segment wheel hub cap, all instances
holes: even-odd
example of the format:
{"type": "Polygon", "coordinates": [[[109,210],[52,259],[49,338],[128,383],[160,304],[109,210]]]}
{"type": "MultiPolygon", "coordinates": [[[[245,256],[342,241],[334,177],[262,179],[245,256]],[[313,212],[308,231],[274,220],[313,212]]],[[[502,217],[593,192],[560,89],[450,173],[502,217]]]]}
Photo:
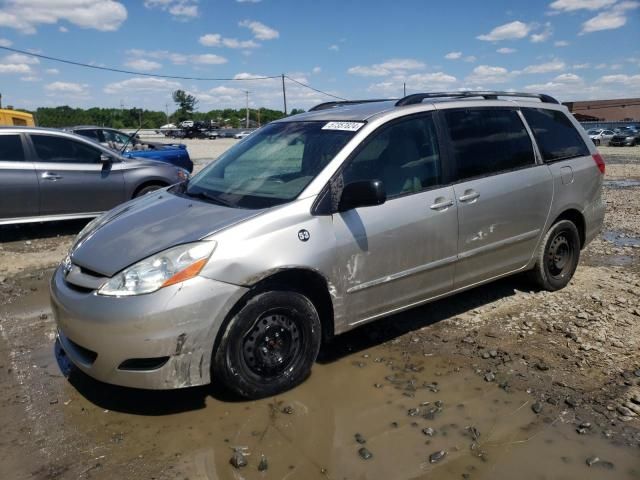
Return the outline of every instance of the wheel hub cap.
{"type": "Polygon", "coordinates": [[[259,318],[244,340],[243,349],[246,362],[250,369],[259,374],[269,376],[274,376],[282,373],[286,370],[299,349],[300,334],[298,328],[289,315],[282,313],[270,313],[259,318]]]}

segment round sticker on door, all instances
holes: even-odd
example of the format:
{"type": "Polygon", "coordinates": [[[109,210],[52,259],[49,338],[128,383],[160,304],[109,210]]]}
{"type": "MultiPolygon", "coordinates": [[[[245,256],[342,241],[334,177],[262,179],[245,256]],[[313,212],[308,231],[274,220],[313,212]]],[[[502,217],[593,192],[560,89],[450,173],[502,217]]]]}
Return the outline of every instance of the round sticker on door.
{"type": "Polygon", "coordinates": [[[305,242],[309,240],[310,238],[310,233],[305,229],[301,229],[303,230],[299,230],[298,235],[299,240],[303,242],[305,242]]]}

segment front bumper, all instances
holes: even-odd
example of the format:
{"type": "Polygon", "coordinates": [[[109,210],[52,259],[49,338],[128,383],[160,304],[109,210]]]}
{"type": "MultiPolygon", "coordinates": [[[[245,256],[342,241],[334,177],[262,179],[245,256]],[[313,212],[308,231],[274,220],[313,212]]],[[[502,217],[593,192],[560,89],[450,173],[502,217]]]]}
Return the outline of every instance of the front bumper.
{"type": "Polygon", "coordinates": [[[214,342],[218,331],[225,317],[233,306],[247,290],[246,288],[200,277],[144,295],[128,297],[112,297],[97,295],[95,291],[87,292],[71,286],[64,281],[62,269],[58,267],[53,276],[50,286],[51,303],[58,329],[58,337],[61,345],[72,362],[81,370],[93,378],[110,384],[147,389],[172,389],[210,383],[210,364],[214,342]]]}
{"type": "Polygon", "coordinates": [[[633,140],[627,141],[629,140],[612,140],[609,142],[609,146],[634,146],[635,142],[633,140]]]}

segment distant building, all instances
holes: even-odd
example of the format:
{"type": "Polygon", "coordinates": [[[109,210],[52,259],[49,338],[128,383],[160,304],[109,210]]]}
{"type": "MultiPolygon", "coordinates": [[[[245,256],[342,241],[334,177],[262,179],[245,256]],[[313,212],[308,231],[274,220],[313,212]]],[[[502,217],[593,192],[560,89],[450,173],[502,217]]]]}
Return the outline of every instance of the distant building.
{"type": "Polygon", "coordinates": [[[625,99],[600,100],[567,102],[563,103],[575,117],[579,121],[640,121],[640,98],[627,98],[625,99]]]}

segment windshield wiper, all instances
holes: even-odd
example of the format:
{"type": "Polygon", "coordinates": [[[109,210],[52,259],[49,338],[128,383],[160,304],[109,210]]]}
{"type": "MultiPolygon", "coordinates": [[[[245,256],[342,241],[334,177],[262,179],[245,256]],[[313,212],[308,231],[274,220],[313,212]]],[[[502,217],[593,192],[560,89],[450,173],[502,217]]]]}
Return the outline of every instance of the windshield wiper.
{"type": "Polygon", "coordinates": [[[218,197],[210,194],[205,191],[192,192],[185,188],[184,194],[190,197],[202,199],[222,206],[233,207],[231,203],[221,199],[218,197]]]}

